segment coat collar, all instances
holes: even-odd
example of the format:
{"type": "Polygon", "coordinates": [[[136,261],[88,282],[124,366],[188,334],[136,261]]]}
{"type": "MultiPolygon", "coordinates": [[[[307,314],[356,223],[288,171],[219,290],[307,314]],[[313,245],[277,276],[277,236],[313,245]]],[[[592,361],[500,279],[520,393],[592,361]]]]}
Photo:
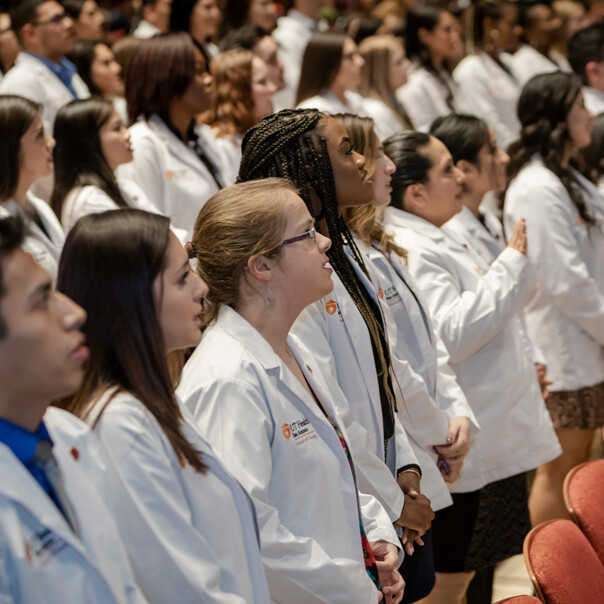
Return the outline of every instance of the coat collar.
{"type": "Polygon", "coordinates": [[[385,223],[393,226],[396,228],[405,228],[422,234],[428,237],[434,241],[442,241],[445,237],[443,230],[420,217],[404,211],[400,210],[396,208],[388,207],[385,214],[385,223]]]}

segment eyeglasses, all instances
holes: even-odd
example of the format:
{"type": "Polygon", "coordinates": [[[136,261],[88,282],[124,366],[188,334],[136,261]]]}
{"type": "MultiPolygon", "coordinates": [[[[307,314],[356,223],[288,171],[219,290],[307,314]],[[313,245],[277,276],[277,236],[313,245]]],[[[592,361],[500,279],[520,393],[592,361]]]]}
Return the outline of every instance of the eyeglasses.
{"type": "Polygon", "coordinates": [[[297,236],[286,239],[281,243],[281,247],[282,246],[307,239],[311,239],[316,241],[316,230],[313,226],[313,228],[297,236]]]}
{"type": "Polygon", "coordinates": [[[56,25],[60,25],[64,20],[69,19],[71,20],[71,17],[67,13],[63,12],[62,14],[58,14],[49,19],[45,21],[38,21],[33,23],[33,25],[38,26],[49,25],[47,24],[56,25]]]}

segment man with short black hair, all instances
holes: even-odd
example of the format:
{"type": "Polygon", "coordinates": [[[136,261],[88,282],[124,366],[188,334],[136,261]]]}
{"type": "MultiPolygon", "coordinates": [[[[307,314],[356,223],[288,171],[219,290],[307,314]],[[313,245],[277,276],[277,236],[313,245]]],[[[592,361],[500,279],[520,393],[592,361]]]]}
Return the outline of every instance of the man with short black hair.
{"type": "Polygon", "coordinates": [[[285,87],[284,72],[284,67],[278,56],[279,47],[271,35],[266,33],[263,29],[258,26],[251,24],[247,24],[235,30],[230,31],[223,39],[220,44],[220,51],[223,52],[237,48],[243,48],[251,51],[257,56],[264,61],[268,70],[268,77],[272,83],[276,86],[277,91],[281,90],[285,87]]]}
{"type": "Polygon", "coordinates": [[[48,602],[66,604],[141,604],[145,601],[135,583],[126,554],[113,521],[89,475],[89,469],[100,461],[87,426],[73,415],[49,406],[52,401],[72,394],[81,382],[88,353],[81,328],[86,318],[85,312],[71,300],[53,289],[50,278],[21,247],[25,229],[21,217],[0,218],[0,477],[0,602],[48,602]]]}
{"type": "Polygon", "coordinates": [[[141,11],[142,17],[132,35],[138,39],[148,39],[158,34],[168,32],[171,10],[172,0],[142,0],[142,4],[141,11]]]}
{"type": "Polygon", "coordinates": [[[74,22],[65,12],[64,8],[55,0],[23,0],[11,12],[11,26],[20,42],[22,49],[14,65],[0,83],[0,93],[20,95],[40,104],[42,108],[42,116],[46,130],[51,133],[57,111],[61,106],[77,98],[86,98],[90,96],[88,88],[78,75],[75,66],[64,57],[74,49],[76,38],[74,22]]]}
{"type": "Polygon", "coordinates": [[[597,22],[575,33],[569,42],[567,54],[569,62],[574,70],[582,79],[584,85],[583,92],[585,105],[589,111],[596,115],[604,112],[604,23],[597,22]]]}

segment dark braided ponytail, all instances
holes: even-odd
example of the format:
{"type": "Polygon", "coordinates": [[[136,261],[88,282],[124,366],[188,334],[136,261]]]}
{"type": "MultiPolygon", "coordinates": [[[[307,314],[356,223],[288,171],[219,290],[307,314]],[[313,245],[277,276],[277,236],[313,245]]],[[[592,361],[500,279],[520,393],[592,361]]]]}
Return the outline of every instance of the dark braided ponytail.
{"type": "Polygon", "coordinates": [[[359,279],[345,252],[345,246],[349,247],[353,257],[363,272],[369,276],[361,255],[345,222],[339,214],[335,183],[326,142],[319,132],[319,122],[326,117],[315,109],[298,110],[292,109],[282,111],[264,118],[247,132],[242,141],[242,158],[237,182],[273,177],[284,177],[290,179],[298,189],[320,231],[322,220],[327,227],[327,234],[334,243],[327,253],[331,264],[349,293],[366,324],[372,343],[382,398],[382,408],[384,423],[384,438],[389,439],[394,432],[394,418],[393,409],[396,410],[396,399],[394,395],[390,370],[391,362],[384,326],[376,316],[375,307],[379,317],[379,309],[359,279]]]}
{"type": "Polygon", "coordinates": [[[578,211],[581,218],[589,225],[594,225],[598,222],[589,212],[581,191],[582,187],[576,178],[570,166],[576,167],[572,159],[568,166],[564,166],[563,162],[566,145],[570,140],[567,118],[568,114],[582,87],[580,78],[574,74],[555,72],[534,76],[524,87],[518,102],[517,112],[521,125],[520,139],[512,144],[508,150],[511,159],[507,168],[508,187],[511,181],[531,159],[537,153],[541,158],[545,167],[552,171],[561,181],[578,211]]]}

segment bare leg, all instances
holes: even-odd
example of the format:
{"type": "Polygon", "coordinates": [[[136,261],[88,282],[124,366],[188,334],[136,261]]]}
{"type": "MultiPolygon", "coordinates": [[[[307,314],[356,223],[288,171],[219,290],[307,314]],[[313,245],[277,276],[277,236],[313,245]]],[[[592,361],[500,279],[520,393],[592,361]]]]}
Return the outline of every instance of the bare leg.
{"type": "Polygon", "coordinates": [[[416,604],[463,604],[467,589],[475,573],[474,572],[464,573],[442,573],[436,572],[436,582],[434,588],[427,597],[417,602],[416,604]]]}
{"type": "Polygon", "coordinates": [[[541,466],[537,469],[535,478],[529,498],[529,508],[533,527],[545,521],[558,518],[570,518],[564,503],[562,489],[564,478],[570,469],[590,459],[591,448],[594,430],[572,429],[561,429],[556,431],[563,451],[561,456],[556,459],[541,466]]]}

